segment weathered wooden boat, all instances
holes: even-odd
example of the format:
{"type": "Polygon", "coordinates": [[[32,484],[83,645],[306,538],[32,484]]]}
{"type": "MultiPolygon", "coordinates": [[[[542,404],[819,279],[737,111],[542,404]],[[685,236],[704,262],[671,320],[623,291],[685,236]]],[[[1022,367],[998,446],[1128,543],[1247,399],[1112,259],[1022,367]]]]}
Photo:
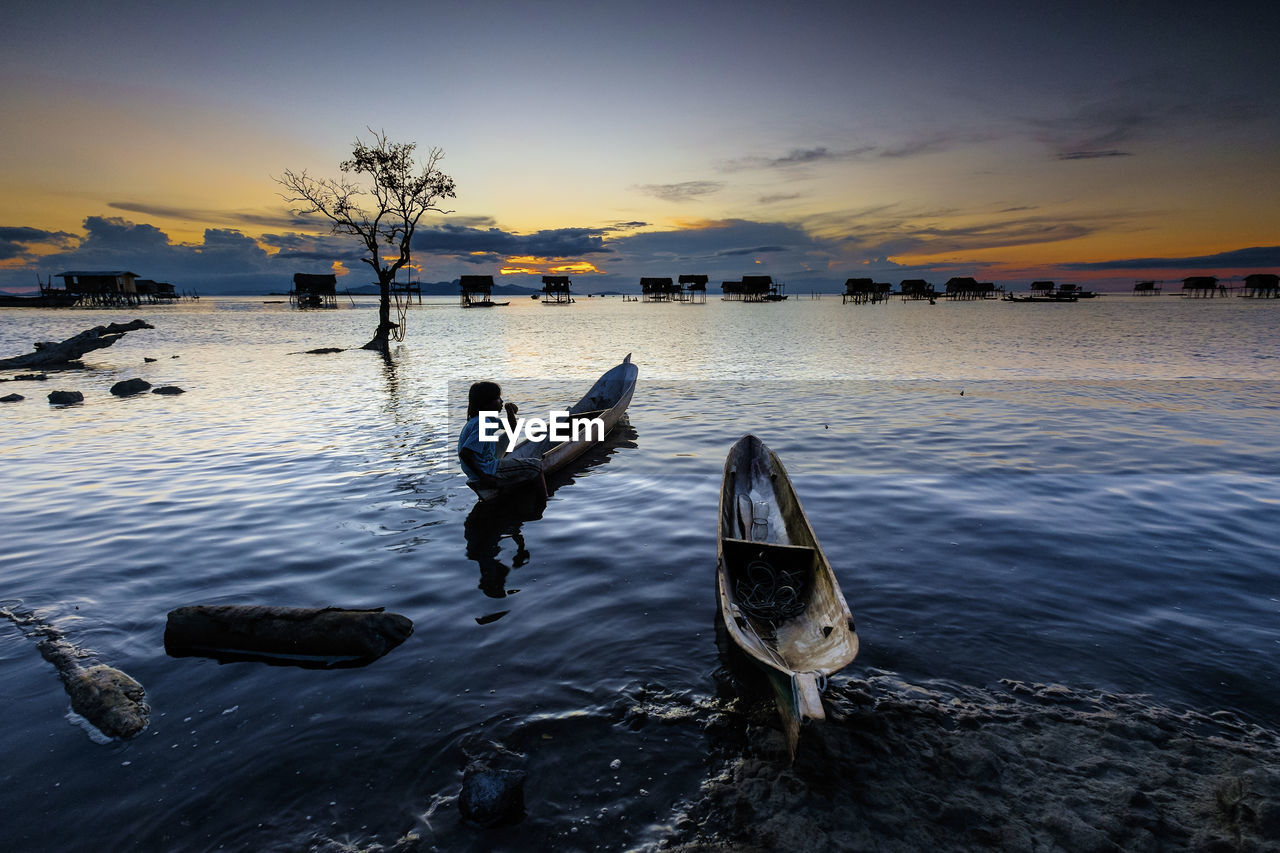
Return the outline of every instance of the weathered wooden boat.
{"type": "Polygon", "coordinates": [[[503,307],[507,306],[511,303],[507,301],[498,302],[486,299],[484,300],[474,300],[463,304],[462,308],[480,308],[503,307]]]}
{"type": "Polygon", "coordinates": [[[1002,301],[1015,302],[1073,303],[1078,301],[1078,295],[1074,294],[1020,295],[1012,293],[1006,293],[1002,301]]]}
{"type": "Polygon", "coordinates": [[[71,307],[75,305],[79,298],[78,294],[61,291],[46,291],[36,295],[17,295],[0,293],[0,307],[21,307],[48,308],[71,307]]]}
{"type": "Polygon", "coordinates": [[[719,507],[717,589],[720,612],[730,640],[766,673],[773,688],[790,752],[794,754],[802,721],[825,718],[820,692],[826,679],[852,662],[860,648],[854,621],[831,566],[819,544],[778,455],[749,433],[734,444],[726,458],[719,507]]]}
{"type": "MultiPolygon", "coordinates": [[[[583,419],[600,418],[604,426],[604,438],[608,437],[625,414],[633,395],[638,370],[629,353],[621,363],[606,371],[583,397],[568,410],[571,421],[583,419]]],[[[524,440],[507,452],[506,457],[542,459],[544,476],[562,469],[589,449],[601,443],[595,431],[584,431],[589,433],[576,440],[558,442],[548,438],[535,442],[524,440]]],[[[469,484],[482,500],[491,500],[502,494],[504,490],[469,484]]]]}

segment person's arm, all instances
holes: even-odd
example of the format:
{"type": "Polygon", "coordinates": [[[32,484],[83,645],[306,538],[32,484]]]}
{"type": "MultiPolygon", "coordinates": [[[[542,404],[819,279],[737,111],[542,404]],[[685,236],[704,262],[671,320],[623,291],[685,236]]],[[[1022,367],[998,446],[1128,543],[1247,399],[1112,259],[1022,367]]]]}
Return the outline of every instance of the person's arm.
{"type": "Polygon", "coordinates": [[[478,476],[478,483],[485,487],[495,487],[499,484],[497,478],[483,471],[479,460],[475,452],[471,448],[465,447],[461,447],[458,452],[460,459],[468,465],[478,476]]]}

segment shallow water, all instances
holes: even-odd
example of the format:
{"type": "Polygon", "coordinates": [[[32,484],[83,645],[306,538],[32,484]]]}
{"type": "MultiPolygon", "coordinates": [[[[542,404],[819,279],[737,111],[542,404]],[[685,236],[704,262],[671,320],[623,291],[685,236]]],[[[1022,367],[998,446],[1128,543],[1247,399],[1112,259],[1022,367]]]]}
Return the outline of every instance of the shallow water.
{"type": "Polygon", "coordinates": [[[0,386],[28,399],[0,407],[0,512],[5,520],[0,600],[40,615],[83,648],[146,685],[152,725],[134,741],[97,744],[68,719],[67,695],[28,637],[0,621],[0,664],[9,703],[0,804],[12,844],[30,849],[239,849],[295,846],[317,836],[387,844],[411,829],[436,849],[624,849],[655,840],[709,772],[706,732],[678,722],[719,707],[714,614],[715,510],[724,455],[735,438],[752,430],[781,455],[849,600],[863,645],[850,678],[874,668],[913,682],[936,678],[978,689],[1006,678],[1149,696],[1153,705],[1232,713],[1274,728],[1280,673],[1280,577],[1274,545],[1280,486],[1277,302],[1109,297],[1078,304],[919,303],[845,307],[832,298],[772,304],[649,305],[594,298],[558,308],[520,299],[507,308],[463,312],[449,299],[414,307],[392,365],[363,350],[311,356],[304,349],[363,344],[375,322],[370,302],[319,313],[235,297],[123,312],[0,311],[0,356],[98,324],[142,317],[155,324],[85,358],[95,368],[0,386]],[[539,519],[479,512],[451,454],[468,381],[491,377],[531,416],[568,403],[629,351],[641,372],[626,431],[561,479],[539,519]],[[183,604],[382,606],[413,619],[416,633],[384,658],[362,669],[317,670],[166,656],[162,640],[166,612],[183,604]],[[481,833],[460,825],[453,801],[468,754],[494,753],[496,743],[521,756],[529,815],[517,829],[481,833]],[[110,385],[133,376],[186,389],[182,396],[111,397],[110,385]],[[43,399],[51,389],[82,390],[84,404],[56,409],[43,399]],[[632,726],[637,712],[672,724],[632,726]]]}

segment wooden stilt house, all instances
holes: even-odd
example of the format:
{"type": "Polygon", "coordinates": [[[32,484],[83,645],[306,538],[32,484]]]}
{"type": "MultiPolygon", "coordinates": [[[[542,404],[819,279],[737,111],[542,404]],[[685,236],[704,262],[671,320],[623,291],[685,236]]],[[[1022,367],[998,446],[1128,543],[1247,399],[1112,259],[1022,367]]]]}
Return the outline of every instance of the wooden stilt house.
{"type": "Polygon", "coordinates": [[[543,304],[572,304],[574,301],[571,295],[571,282],[568,276],[542,276],[543,286],[542,290],[543,294],[542,300],[543,304]]]}
{"type": "Polygon", "coordinates": [[[1225,296],[1225,288],[1221,287],[1217,278],[1212,276],[1196,276],[1183,279],[1182,296],[1194,298],[1213,298],[1219,295],[1221,290],[1225,296]]]}
{"type": "Polygon", "coordinates": [[[667,302],[675,300],[680,292],[681,288],[673,282],[673,278],[641,277],[642,302],[667,302]]]}
{"type": "Polygon", "coordinates": [[[1280,275],[1259,273],[1246,276],[1244,280],[1244,288],[1241,295],[1252,298],[1280,298],[1280,275]]]}
{"type": "Polygon", "coordinates": [[[928,299],[933,300],[937,295],[934,286],[925,280],[919,279],[900,281],[900,293],[903,301],[928,299]]]}
{"type": "Polygon", "coordinates": [[[494,284],[493,277],[489,275],[464,275],[459,278],[461,307],[465,308],[488,307],[498,307],[508,305],[510,302],[494,302],[491,297],[494,284]]]}
{"type": "Polygon", "coordinates": [[[56,275],[64,280],[64,288],[67,293],[75,296],[75,305],[86,307],[104,307],[131,306],[140,304],[136,283],[138,275],[128,271],[70,271],[56,275]]]}
{"type": "Polygon", "coordinates": [[[316,274],[296,273],[293,277],[293,288],[290,292],[290,304],[296,309],[325,308],[336,308],[336,274],[316,274]]]}
{"type": "Polygon", "coordinates": [[[709,276],[691,274],[679,276],[678,282],[684,293],[679,297],[681,301],[692,304],[706,304],[706,289],[709,276]]]}

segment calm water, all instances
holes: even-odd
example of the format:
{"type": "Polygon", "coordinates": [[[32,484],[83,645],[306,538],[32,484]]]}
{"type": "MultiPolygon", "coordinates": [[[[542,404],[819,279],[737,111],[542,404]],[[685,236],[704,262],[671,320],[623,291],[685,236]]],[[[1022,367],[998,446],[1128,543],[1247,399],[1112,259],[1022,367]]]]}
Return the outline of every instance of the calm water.
{"type": "Polygon", "coordinates": [[[68,850],[289,848],[318,835],[367,845],[415,830],[440,849],[622,850],[653,840],[708,773],[706,734],[677,720],[715,703],[714,514],[725,451],[740,434],[753,430],[781,454],[857,617],[863,652],[852,667],[981,686],[1005,677],[1149,695],[1156,705],[1230,711],[1269,727],[1280,725],[1280,574],[1275,547],[1280,490],[1280,302],[1111,297],[1086,303],[844,306],[832,298],[775,305],[649,305],[591,298],[557,308],[522,299],[494,311],[460,311],[450,299],[414,307],[393,365],[361,350],[307,356],[302,349],[363,344],[375,322],[370,304],[305,314],[245,297],[122,312],[0,311],[0,356],[101,323],[143,317],[155,325],[86,358],[97,369],[1,386],[29,398],[0,408],[1,600],[41,615],[79,645],[145,684],[153,722],[135,741],[98,744],[74,721],[56,674],[15,626],[0,620],[0,677],[6,683],[0,797],[7,847],[68,850]],[[452,457],[458,389],[474,378],[496,378],[529,415],[572,401],[628,351],[641,370],[627,431],[556,485],[540,519],[478,512],[452,457]],[[183,604],[236,602],[308,606],[383,606],[414,620],[414,636],[370,667],[327,671],[165,656],[162,640],[166,612],[183,604]],[[529,816],[518,829],[481,834],[460,825],[453,800],[468,754],[492,753],[497,745],[524,755],[529,816]],[[109,386],[129,376],[186,388],[184,396],[112,398],[109,386]],[[84,405],[55,410],[44,399],[51,389],[82,390],[84,405]],[[636,706],[673,724],[634,728],[626,720],[636,706]]]}

